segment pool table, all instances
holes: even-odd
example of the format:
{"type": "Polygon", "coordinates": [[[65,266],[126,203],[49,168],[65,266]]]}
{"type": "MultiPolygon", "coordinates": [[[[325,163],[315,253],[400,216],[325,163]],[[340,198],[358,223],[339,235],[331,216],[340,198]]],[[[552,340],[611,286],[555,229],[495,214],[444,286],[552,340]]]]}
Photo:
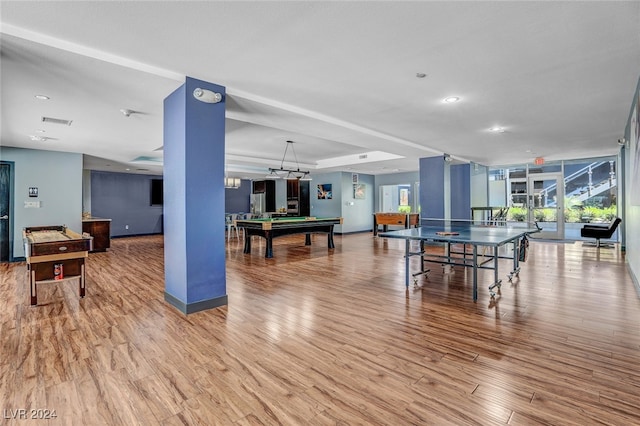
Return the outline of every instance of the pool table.
{"type": "Polygon", "coordinates": [[[266,239],[265,258],[273,258],[273,253],[272,240],[277,237],[286,235],[297,234],[306,234],[305,241],[305,245],[311,245],[310,233],[327,233],[328,237],[328,249],[332,249],[335,247],[333,239],[334,225],[343,223],[342,217],[336,218],[294,217],[275,218],[266,218],[237,220],[235,225],[239,228],[243,228],[245,232],[244,253],[247,254],[251,253],[251,237],[255,235],[266,239]]]}
{"type": "Polygon", "coordinates": [[[31,305],[37,305],[37,283],[48,282],[61,282],[73,279],[79,279],[79,297],[85,297],[85,259],[92,248],[92,237],[83,235],[70,230],[65,226],[40,226],[36,227],[26,227],[23,231],[23,239],[31,296],[31,305]]]}

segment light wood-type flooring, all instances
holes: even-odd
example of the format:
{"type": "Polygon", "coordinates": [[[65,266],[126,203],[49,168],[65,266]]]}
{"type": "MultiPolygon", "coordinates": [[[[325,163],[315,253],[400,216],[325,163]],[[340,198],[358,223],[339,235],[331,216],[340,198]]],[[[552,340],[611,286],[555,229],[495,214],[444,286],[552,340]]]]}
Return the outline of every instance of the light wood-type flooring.
{"type": "MultiPolygon", "coordinates": [[[[492,302],[487,291],[493,272],[480,271],[479,301],[472,302],[470,272],[458,269],[446,275],[437,264],[419,289],[404,289],[404,243],[363,233],[335,237],[336,249],[327,251],[325,235],[313,236],[313,245],[305,248],[303,234],[274,240],[274,259],[264,259],[264,241],[256,237],[252,255],[242,254],[242,242],[233,239],[227,245],[227,278],[228,306],[185,316],[163,301],[163,236],[114,239],[108,252],[90,254],[87,267],[87,297],[79,300],[76,282],[39,285],[38,307],[30,307],[25,263],[0,264],[0,424],[12,425],[395,425],[625,425],[640,424],[640,299],[618,249],[598,249],[575,243],[531,242],[529,259],[513,284],[504,279],[500,297],[492,302]],[[51,414],[55,410],[55,420],[21,420],[51,414]]],[[[500,276],[507,276],[510,264],[502,260],[500,276]]]]}

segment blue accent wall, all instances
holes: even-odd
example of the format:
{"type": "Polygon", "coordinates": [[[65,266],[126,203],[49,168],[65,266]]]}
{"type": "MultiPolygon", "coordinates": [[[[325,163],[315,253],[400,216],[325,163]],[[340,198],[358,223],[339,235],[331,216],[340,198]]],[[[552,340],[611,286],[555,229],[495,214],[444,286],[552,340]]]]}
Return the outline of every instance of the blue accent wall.
{"type": "Polygon", "coordinates": [[[164,103],[164,158],[165,256],[165,299],[187,313],[192,312],[191,307],[211,307],[226,303],[225,235],[224,231],[225,209],[224,167],[225,145],[225,87],[187,77],[185,84],[168,96],[164,103]],[[197,87],[223,94],[223,101],[215,104],[201,102],[192,95],[197,87]]]}
{"type": "Polygon", "coordinates": [[[228,213],[240,213],[238,212],[246,213],[250,212],[251,194],[252,184],[251,180],[242,180],[239,189],[225,189],[225,211],[228,213]]]}
{"type": "Polygon", "coordinates": [[[187,299],[186,230],[186,207],[182,193],[186,191],[186,177],[184,173],[184,165],[186,153],[184,147],[186,136],[185,124],[186,108],[186,85],[183,85],[164,100],[164,156],[166,160],[164,164],[164,208],[167,225],[165,232],[165,291],[184,303],[187,299]]]}
{"type": "Polygon", "coordinates": [[[451,219],[471,219],[471,215],[470,170],[470,164],[465,164],[450,165],[451,211],[451,219]]]}
{"type": "Polygon", "coordinates": [[[443,156],[420,158],[420,196],[421,218],[441,218],[445,217],[445,186],[444,182],[445,170],[445,162],[443,156]]]}
{"type": "Polygon", "coordinates": [[[91,215],[97,217],[111,219],[111,237],[134,235],[157,234],[163,232],[163,205],[150,205],[151,179],[162,179],[162,176],[143,175],[97,171],[91,171],[91,215]]]}

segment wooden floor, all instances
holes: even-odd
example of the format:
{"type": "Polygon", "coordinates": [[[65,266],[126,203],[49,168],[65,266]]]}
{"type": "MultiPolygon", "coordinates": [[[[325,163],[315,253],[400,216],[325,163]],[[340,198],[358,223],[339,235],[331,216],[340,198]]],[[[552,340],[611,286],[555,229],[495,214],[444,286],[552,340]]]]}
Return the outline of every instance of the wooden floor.
{"type": "MultiPolygon", "coordinates": [[[[160,236],[114,239],[109,252],[90,254],[87,269],[87,297],[79,300],[76,282],[39,285],[39,307],[30,307],[25,263],[0,264],[0,424],[149,425],[378,425],[496,425],[500,424],[619,425],[640,424],[640,299],[618,250],[581,247],[581,243],[532,242],[528,261],[513,285],[505,280],[500,296],[492,303],[487,290],[493,272],[482,271],[478,303],[472,301],[470,274],[459,268],[449,275],[434,267],[428,279],[420,279],[423,289],[405,288],[402,242],[373,237],[370,233],[336,237],[336,248],[328,253],[325,235],[313,236],[313,245],[305,248],[303,235],[275,239],[273,260],[263,258],[264,242],[256,238],[252,255],[242,254],[242,244],[232,240],[227,247],[227,286],[229,306],[185,316],[163,301],[163,240],[160,236]],[[55,420],[20,420],[44,416],[55,410],[55,420]]],[[[510,262],[503,261],[501,275],[506,276],[510,262]]]]}

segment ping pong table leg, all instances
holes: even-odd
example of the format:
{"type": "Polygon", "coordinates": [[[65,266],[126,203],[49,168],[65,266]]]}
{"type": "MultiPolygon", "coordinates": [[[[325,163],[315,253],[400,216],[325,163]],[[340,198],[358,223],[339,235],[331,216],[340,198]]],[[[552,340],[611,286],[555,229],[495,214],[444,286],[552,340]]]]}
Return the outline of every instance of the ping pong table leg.
{"type": "Polygon", "coordinates": [[[410,264],[410,240],[406,238],[405,243],[405,285],[408,290],[409,284],[409,280],[410,272],[409,268],[410,264]]]}
{"type": "MultiPolygon", "coordinates": [[[[411,275],[413,279],[414,288],[418,288],[418,279],[417,277],[422,275],[427,276],[431,269],[425,269],[424,265],[425,261],[425,244],[424,240],[419,240],[420,267],[420,271],[412,274],[411,275]]],[[[407,268],[407,274],[409,271],[407,268]]],[[[414,253],[414,255],[416,254],[418,253],[414,253]]],[[[408,287],[408,280],[407,285],[408,287]]]]}
{"type": "Polygon", "coordinates": [[[512,281],[514,276],[519,276],[520,269],[519,265],[520,251],[519,244],[519,240],[514,240],[513,243],[513,269],[510,274],[509,272],[508,279],[510,282],[512,281]]]}
{"type": "Polygon", "coordinates": [[[477,284],[477,272],[478,268],[477,261],[477,246],[478,245],[474,244],[472,245],[473,249],[473,300],[476,301],[478,297],[477,284]]]}
{"type": "Polygon", "coordinates": [[[493,246],[493,255],[494,283],[489,286],[490,296],[493,299],[497,293],[493,290],[496,288],[500,289],[501,285],[501,279],[499,279],[498,266],[498,246],[493,246]]]}
{"type": "Polygon", "coordinates": [[[498,283],[499,280],[498,275],[498,247],[496,246],[493,247],[494,265],[494,283],[498,283]]]}

